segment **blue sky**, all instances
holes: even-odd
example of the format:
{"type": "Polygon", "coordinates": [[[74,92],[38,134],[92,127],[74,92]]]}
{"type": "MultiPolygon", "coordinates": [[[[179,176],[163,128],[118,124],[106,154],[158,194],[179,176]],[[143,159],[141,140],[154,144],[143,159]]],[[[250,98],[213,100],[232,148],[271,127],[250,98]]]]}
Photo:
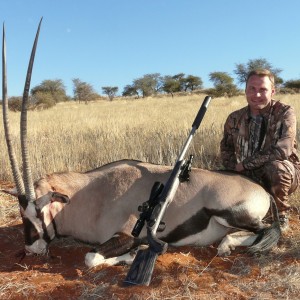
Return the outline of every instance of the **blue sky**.
{"type": "Polygon", "coordinates": [[[226,72],[235,77],[233,71],[237,63],[247,63],[249,59],[266,58],[274,67],[282,69],[281,77],[285,80],[300,78],[300,0],[204,0],[80,0],[0,0],[0,21],[5,23],[7,48],[8,96],[22,95],[30,52],[39,20],[43,17],[42,25],[33,73],[31,87],[36,86],[46,79],[62,79],[67,89],[67,94],[73,96],[72,78],[78,78],[92,85],[98,93],[102,93],[101,86],[118,86],[121,94],[125,85],[132,84],[133,80],[149,73],[159,73],[163,75],[173,75],[183,73],[201,77],[205,87],[210,87],[209,73],[216,71],[226,72]]]}

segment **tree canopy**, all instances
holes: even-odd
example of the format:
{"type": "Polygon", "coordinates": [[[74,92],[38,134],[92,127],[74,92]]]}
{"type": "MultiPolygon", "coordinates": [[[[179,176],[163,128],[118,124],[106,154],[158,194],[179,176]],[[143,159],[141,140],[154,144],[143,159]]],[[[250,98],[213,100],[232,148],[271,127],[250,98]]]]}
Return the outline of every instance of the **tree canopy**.
{"type": "Polygon", "coordinates": [[[282,71],[282,70],[278,68],[274,68],[273,65],[264,58],[259,58],[257,59],[250,59],[247,63],[243,64],[242,63],[236,64],[236,68],[235,68],[234,72],[237,76],[238,83],[241,84],[245,84],[247,79],[247,76],[250,71],[257,69],[267,69],[271,71],[274,75],[276,84],[279,85],[283,83],[283,81],[281,77],[279,77],[279,75],[282,71]]]}
{"type": "Polygon", "coordinates": [[[118,91],[118,87],[114,87],[106,86],[107,87],[102,87],[102,92],[109,97],[109,100],[112,101],[118,91]]]}
{"type": "MultiPolygon", "coordinates": [[[[125,86],[122,92],[122,96],[137,97],[135,98],[152,96],[161,93],[165,93],[173,95],[178,92],[193,92],[196,90],[200,90],[211,93],[215,96],[233,96],[240,93],[240,91],[234,82],[234,78],[230,76],[227,72],[216,71],[209,74],[209,80],[213,82],[214,88],[203,90],[203,82],[201,77],[193,75],[187,75],[182,72],[172,75],[167,75],[163,76],[159,73],[152,73],[146,74],[141,77],[134,79],[132,83],[125,86]]],[[[245,84],[249,71],[256,69],[268,69],[274,74],[276,85],[286,92],[290,91],[299,92],[299,79],[285,81],[279,76],[282,71],[280,68],[275,68],[266,58],[260,58],[256,59],[250,59],[245,63],[237,63],[233,71],[237,84],[245,84]]],[[[40,84],[34,87],[31,91],[31,95],[34,102],[39,105],[43,102],[45,107],[53,105],[59,102],[71,99],[66,93],[66,89],[61,79],[57,79],[53,80],[47,79],[40,84]]],[[[93,86],[77,78],[73,78],[73,99],[87,103],[89,101],[100,97],[95,91],[93,86]]],[[[119,87],[115,86],[102,86],[102,92],[112,101],[119,91],[119,87]]]]}
{"type": "Polygon", "coordinates": [[[81,102],[85,102],[87,105],[88,101],[89,101],[99,97],[96,93],[93,87],[93,86],[86,82],[81,81],[79,78],[76,78],[72,79],[74,87],[73,86],[74,98],[75,100],[81,102]]]}
{"type": "Polygon", "coordinates": [[[59,102],[63,102],[69,100],[69,98],[66,94],[66,89],[61,79],[57,79],[53,80],[48,79],[43,81],[38,85],[31,89],[32,100],[35,104],[35,105],[40,107],[41,108],[48,108],[54,105],[59,102]]]}
{"type": "Polygon", "coordinates": [[[214,85],[214,89],[210,90],[211,94],[218,97],[221,96],[225,96],[230,97],[235,96],[239,94],[239,91],[237,87],[234,83],[234,79],[226,72],[213,72],[209,74],[210,81],[212,81],[214,85]]]}

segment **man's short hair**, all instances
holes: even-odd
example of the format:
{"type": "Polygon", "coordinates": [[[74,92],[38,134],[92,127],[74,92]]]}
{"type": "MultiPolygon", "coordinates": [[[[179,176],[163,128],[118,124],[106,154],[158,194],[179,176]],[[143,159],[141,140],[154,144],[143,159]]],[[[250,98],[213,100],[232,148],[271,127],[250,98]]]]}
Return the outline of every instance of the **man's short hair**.
{"type": "Polygon", "coordinates": [[[263,77],[267,76],[270,80],[272,84],[272,87],[275,87],[275,78],[272,72],[266,69],[257,69],[249,72],[247,76],[246,85],[246,87],[249,79],[249,78],[255,75],[258,76],[263,77]]]}

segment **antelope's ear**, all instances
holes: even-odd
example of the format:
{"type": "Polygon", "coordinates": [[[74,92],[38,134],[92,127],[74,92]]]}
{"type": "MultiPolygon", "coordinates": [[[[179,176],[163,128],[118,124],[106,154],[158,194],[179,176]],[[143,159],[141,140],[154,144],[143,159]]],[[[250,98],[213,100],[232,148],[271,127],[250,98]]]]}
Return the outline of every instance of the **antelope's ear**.
{"type": "Polygon", "coordinates": [[[1,189],[0,191],[2,192],[13,196],[18,197],[18,195],[16,187],[15,188],[5,189],[1,189]]]}
{"type": "Polygon", "coordinates": [[[57,192],[54,192],[52,193],[51,202],[59,202],[67,204],[71,203],[70,202],[70,200],[68,196],[57,192]]]}

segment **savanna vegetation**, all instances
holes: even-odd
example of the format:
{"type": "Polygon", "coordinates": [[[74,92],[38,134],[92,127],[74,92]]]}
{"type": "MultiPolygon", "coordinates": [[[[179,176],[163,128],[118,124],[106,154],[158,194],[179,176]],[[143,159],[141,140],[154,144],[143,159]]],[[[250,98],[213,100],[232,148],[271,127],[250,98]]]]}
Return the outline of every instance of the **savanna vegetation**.
{"type": "MultiPolygon", "coordinates": [[[[209,79],[212,83],[214,87],[208,88],[204,87],[201,76],[192,75],[188,75],[184,73],[180,73],[173,75],[163,75],[159,73],[146,74],[139,78],[134,79],[132,83],[126,85],[119,96],[119,86],[101,86],[103,96],[99,95],[94,86],[78,78],[73,78],[73,97],[66,95],[66,87],[61,79],[56,79],[52,80],[48,79],[44,80],[38,85],[32,88],[30,92],[30,110],[40,110],[47,109],[59,103],[71,100],[87,104],[92,101],[108,99],[110,101],[120,97],[136,99],[168,95],[174,96],[183,95],[187,93],[201,94],[205,93],[215,97],[233,97],[244,94],[241,88],[244,87],[248,73],[254,69],[264,68],[272,71],[275,77],[276,87],[281,93],[290,94],[300,93],[300,79],[292,79],[285,81],[280,77],[281,69],[273,67],[273,65],[264,58],[251,59],[246,63],[237,63],[233,71],[235,78],[227,72],[221,71],[214,71],[209,74],[209,79]],[[236,79],[238,84],[234,84],[236,79]]],[[[9,108],[14,111],[20,111],[21,105],[21,97],[14,95],[9,98],[9,108]]]]}
{"type": "MultiPolygon", "coordinates": [[[[34,177],[38,177],[46,172],[65,171],[69,170],[80,171],[91,169],[112,161],[125,158],[142,160],[160,164],[173,164],[190,129],[193,120],[202,102],[204,95],[188,95],[174,98],[168,97],[151,98],[136,100],[96,101],[87,106],[72,102],[63,102],[50,109],[43,111],[28,111],[28,135],[31,160],[34,167],[34,177]]],[[[195,156],[194,166],[211,169],[220,167],[218,159],[219,144],[222,134],[224,120],[230,112],[245,105],[244,95],[231,98],[214,98],[211,103],[200,129],[190,150],[195,156]]],[[[11,124],[16,145],[19,147],[19,122],[20,114],[16,112],[10,112],[11,124]]],[[[3,151],[0,169],[1,178],[5,180],[11,180],[9,163],[5,151],[3,151]]],[[[277,95],[284,102],[291,103],[297,111],[300,111],[299,95],[277,95]]],[[[0,131],[1,137],[0,144],[1,149],[6,149],[2,125],[0,131]]],[[[298,125],[298,140],[300,135],[298,125]]]]}
{"type": "MultiPolygon", "coordinates": [[[[127,271],[127,267],[114,267],[86,272],[82,262],[77,261],[75,266],[76,256],[73,249],[79,246],[64,240],[52,247],[63,251],[58,252],[68,257],[58,263],[45,261],[41,258],[32,258],[31,265],[27,262],[14,265],[9,273],[4,265],[0,277],[0,298],[10,299],[10,295],[20,296],[12,299],[57,299],[61,297],[68,299],[106,299],[110,297],[114,299],[297,299],[300,292],[300,233],[297,221],[294,225],[294,230],[284,237],[279,248],[272,255],[253,258],[234,254],[226,259],[214,258],[214,249],[184,248],[179,251],[172,249],[158,261],[152,285],[148,288],[138,287],[124,290],[121,283],[127,271]],[[75,275],[67,275],[68,268],[76,271],[75,275]],[[48,280],[43,286],[41,277],[48,280]]],[[[142,99],[115,99],[115,101],[93,101],[85,106],[73,101],[61,102],[47,110],[28,112],[28,134],[30,158],[34,180],[43,174],[59,171],[85,171],[119,159],[129,158],[169,165],[173,165],[190,130],[192,122],[205,96],[192,94],[183,96],[150,97],[142,99]]],[[[225,119],[230,112],[245,105],[244,95],[228,98],[214,98],[194,139],[189,151],[194,156],[194,167],[217,169],[221,167],[219,159],[219,144],[225,119]]],[[[1,196],[0,231],[1,239],[6,238],[16,241],[16,236],[20,237],[23,233],[11,226],[17,222],[21,222],[16,201],[1,196]]],[[[0,128],[0,146],[1,150],[0,177],[1,182],[11,182],[12,180],[4,139],[3,124],[0,128]]],[[[13,138],[19,154],[19,123],[20,113],[10,111],[10,115],[13,138]]],[[[289,95],[285,94],[274,97],[294,106],[299,117],[300,113],[299,94],[289,95]]],[[[300,190],[291,197],[291,202],[296,212],[300,211],[300,190]]],[[[298,128],[297,137],[300,142],[300,118],[298,117],[298,128]]],[[[0,259],[5,256],[0,248],[0,259]]]]}

